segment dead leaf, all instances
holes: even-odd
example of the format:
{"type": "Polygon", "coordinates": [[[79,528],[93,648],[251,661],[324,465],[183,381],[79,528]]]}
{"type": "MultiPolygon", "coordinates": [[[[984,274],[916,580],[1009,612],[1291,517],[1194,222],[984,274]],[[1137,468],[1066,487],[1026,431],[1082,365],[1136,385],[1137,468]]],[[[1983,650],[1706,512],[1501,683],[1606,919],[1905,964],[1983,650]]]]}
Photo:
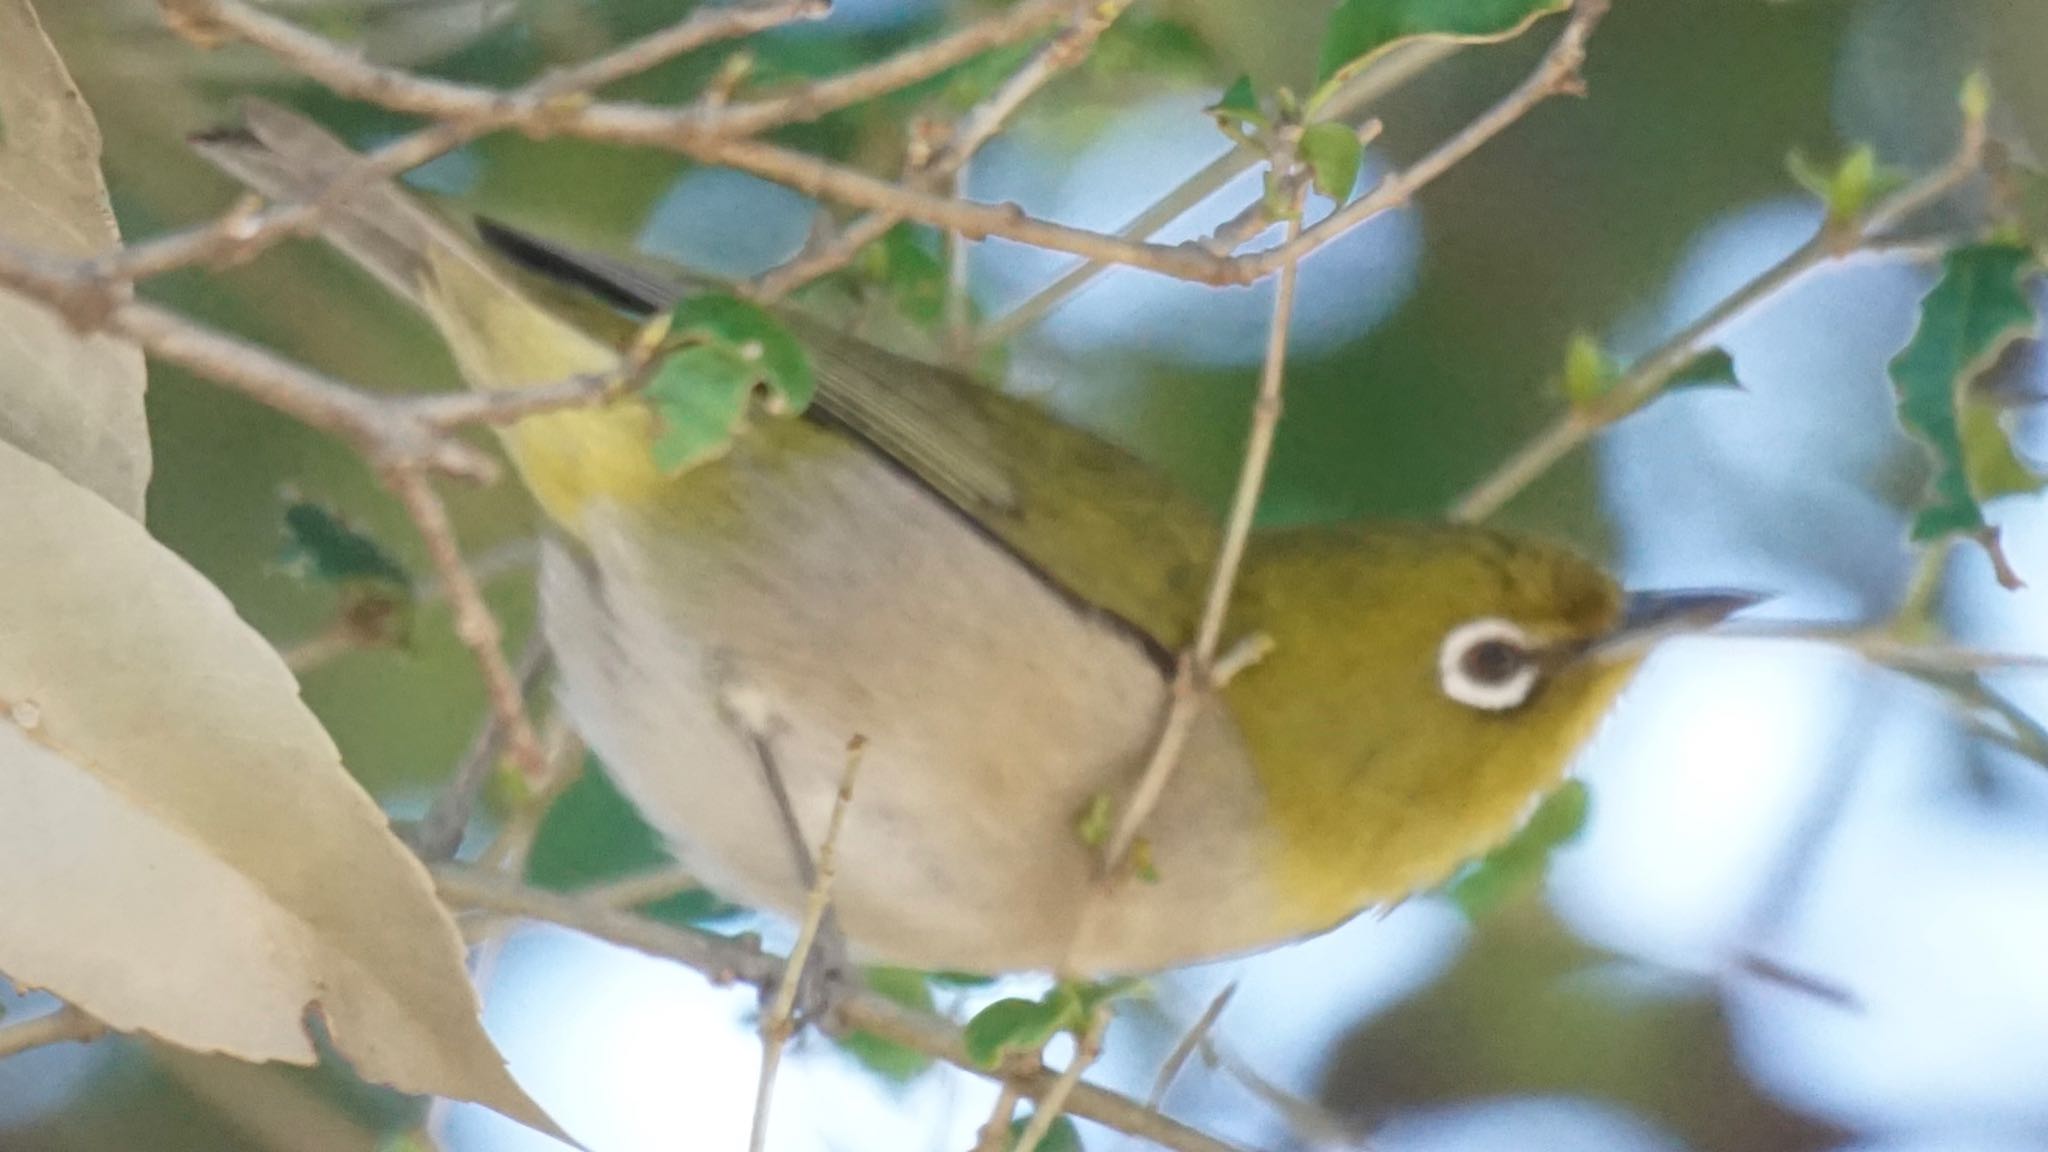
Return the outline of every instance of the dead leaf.
{"type": "MultiPolygon", "coordinates": [[[[40,304],[0,289],[0,438],[44,460],[140,520],[152,461],[143,404],[145,372],[141,351],[105,336],[79,337],[64,320],[40,304]]],[[[99,167],[100,135],[92,115],[26,0],[0,0],[0,242],[73,259],[97,256],[121,243],[99,167]]]]}

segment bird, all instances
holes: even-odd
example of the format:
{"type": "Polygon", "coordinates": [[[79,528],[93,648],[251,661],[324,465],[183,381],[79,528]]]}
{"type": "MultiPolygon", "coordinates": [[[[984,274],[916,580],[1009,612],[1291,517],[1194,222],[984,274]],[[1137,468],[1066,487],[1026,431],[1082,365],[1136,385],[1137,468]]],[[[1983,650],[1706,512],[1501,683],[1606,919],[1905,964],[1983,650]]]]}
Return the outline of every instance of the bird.
{"type": "MultiPolygon", "coordinates": [[[[1267,651],[1228,680],[1194,693],[1174,771],[1141,828],[1142,869],[1108,869],[1087,817],[1130,793],[1178,699],[1222,532],[1214,513],[1126,449],[970,376],[903,356],[780,309],[817,377],[817,396],[801,413],[754,412],[713,457],[672,472],[650,451],[664,418],[639,396],[531,417],[501,430],[505,450],[547,521],[538,581],[541,616],[567,718],[694,877],[729,901],[796,917],[815,881],[818,849],[857,739],[864,758],[835,847],[832,913],[853,961],[983,973],[1139,974],[1275,947],[1427,891],[1511,835],[1566,773],[1658,638],[1715,624],[1755,598],[1718,589],[1627,593],[1602,566],[1557,543],[1468,524],[1370,521],[1259,529],[1249,538],[1227,610],[1229,633],[1267,651]]],[[[502,391],[617,370],[642,322],[705,284],[639,259],[584,251],[494,222],[463,221],[390,183],[356,180],[360,155],[300,113],[252,100],[239,125],[194,136],[197,151],[262,196],[322,204],[322,235],[427,314],[472,388],[502,391]]]]}

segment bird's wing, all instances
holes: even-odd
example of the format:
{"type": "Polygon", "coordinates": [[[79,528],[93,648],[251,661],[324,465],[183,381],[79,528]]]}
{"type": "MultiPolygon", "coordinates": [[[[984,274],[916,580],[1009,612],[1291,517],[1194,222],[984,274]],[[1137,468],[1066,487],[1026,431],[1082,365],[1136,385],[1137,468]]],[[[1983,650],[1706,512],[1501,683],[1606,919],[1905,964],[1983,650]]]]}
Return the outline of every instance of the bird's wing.
{"type": "MultiPolygon", "coordinates": [[[[1070,596],[1138,631],[1156,653],[1168,657],[1191,640],[1220,531],[1211,512],[1124,449],[962,374],[897,354],[794,312],[779,315],[808,350],[819,386],[811,414],[841,428],[945,499],[977,530],[993,538],[1070,596]]],[[[663,310],[690,286],[644,263],[590,253],[489,221],[478,229],[490,246],[534,273],[574,286],[628,311],[663,310]]]]}

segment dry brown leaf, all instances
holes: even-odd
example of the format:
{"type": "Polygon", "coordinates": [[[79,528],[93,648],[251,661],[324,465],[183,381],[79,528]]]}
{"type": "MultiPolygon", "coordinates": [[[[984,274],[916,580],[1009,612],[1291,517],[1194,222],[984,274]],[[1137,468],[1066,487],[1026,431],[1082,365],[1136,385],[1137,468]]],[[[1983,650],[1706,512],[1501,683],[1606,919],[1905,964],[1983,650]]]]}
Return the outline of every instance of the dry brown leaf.
{"type": "Polygon", "coordinates": [[[304,704],[287,666],[208,581],[125,516],[48,465],[0,444],[0,794],[8,824],[0,843],[0,969],[20,983],[50,989],[116,1029],[143,1032],[184,1047],[254,1060],[313,1061],[303,1018],[317,1011],[337,1046],[363,1077],[405,1090],[478,1101],[551,1134],[556,1129],[515,1084],[481,1026],[458,931],[434,896],[428,874],[391,833],[381,811],[344,771],[334,744],[304,704]]]}
{"type": "MultiPolygon", "coordinates": [[[[139,520],[142,516],[151,458],[143,401],[145,373],[141,352],[106,336],[79,337],[62,318],[40,305],[0,289],[0,438],[46,461],[139,520]]],[[[119,245],[119,237],[99,167],[100,134],[90,111],[25,0],[0,0],[0,240],[21,247],[71,258],[96,256],[119,245]]]]}

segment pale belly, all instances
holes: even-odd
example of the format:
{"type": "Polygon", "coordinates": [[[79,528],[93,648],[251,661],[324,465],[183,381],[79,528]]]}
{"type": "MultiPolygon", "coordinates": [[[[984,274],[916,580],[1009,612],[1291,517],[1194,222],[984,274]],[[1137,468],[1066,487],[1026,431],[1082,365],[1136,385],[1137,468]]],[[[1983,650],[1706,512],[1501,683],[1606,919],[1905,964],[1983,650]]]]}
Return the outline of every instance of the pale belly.
{"type": "Polygon", "coordinates": [[[766,735],[809,844],[821,839],[855,735],[868,743],[838,851],[834,906],[857,959],[931,968],[1096,972],[1152,969],[1260,946],[1300,933],[1277,911],[1261,796],[1234,724],[1218,709],[1203,716],[1167,796],[1147,827],[1159,880],[1102,888],[1074,823],[1094,795],[1125,792],[1155,740],[1168,690],[1157,660],[1121,627],[1085,612],[894,469],[864,456],[760,460],[738,447],[735,458],[690,475],[689,508],[706,530],[649,545],[632,509],[587,508],[580,545],[552,544],[543,563],[542,605],[571,717],[627,793],[703,881],[734,900],[792,915],[805,899],[798,863],[766,784],[755,737],[766,735]]]}

